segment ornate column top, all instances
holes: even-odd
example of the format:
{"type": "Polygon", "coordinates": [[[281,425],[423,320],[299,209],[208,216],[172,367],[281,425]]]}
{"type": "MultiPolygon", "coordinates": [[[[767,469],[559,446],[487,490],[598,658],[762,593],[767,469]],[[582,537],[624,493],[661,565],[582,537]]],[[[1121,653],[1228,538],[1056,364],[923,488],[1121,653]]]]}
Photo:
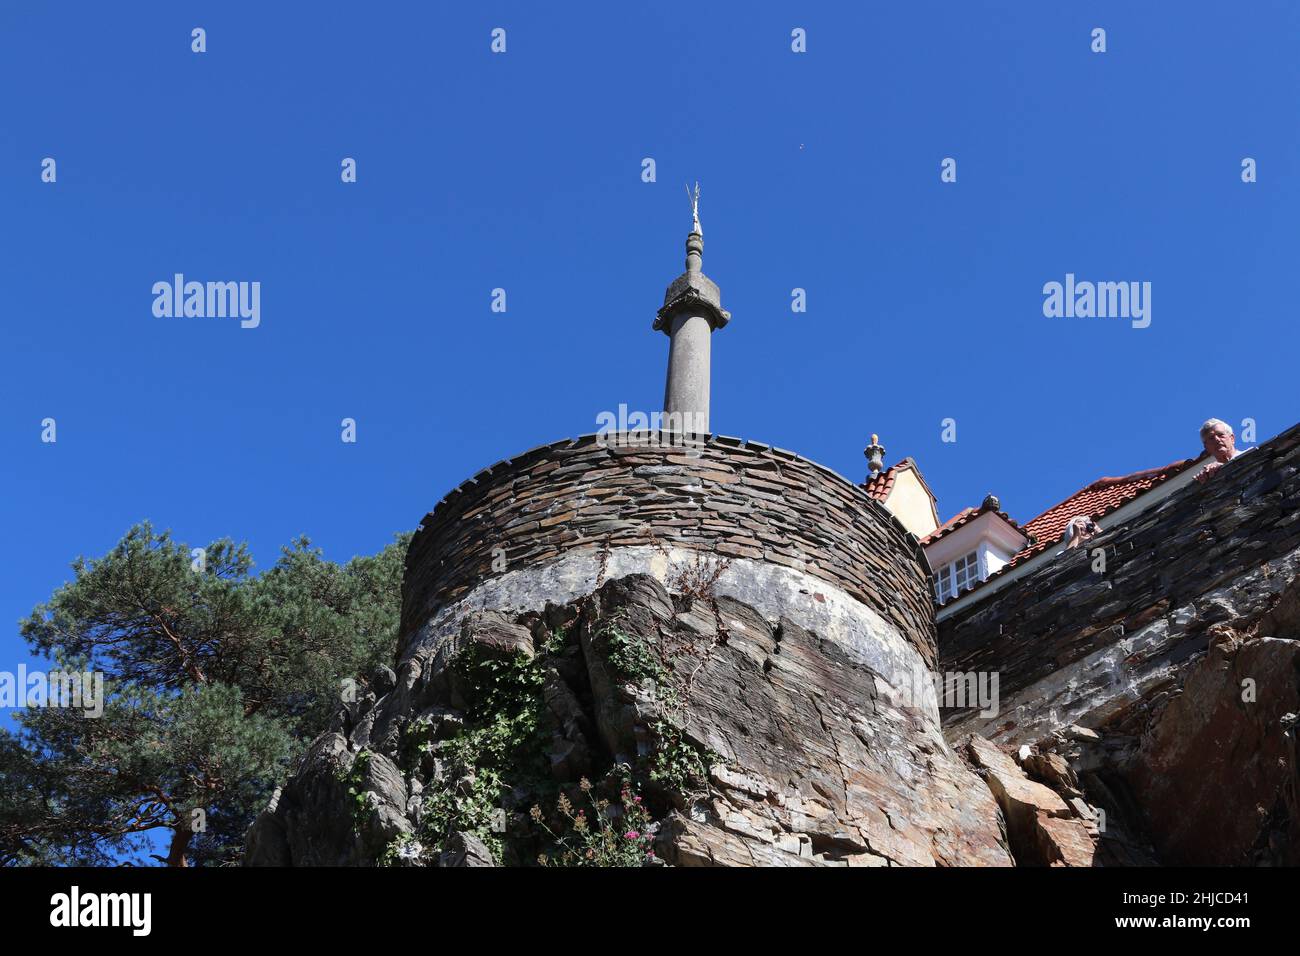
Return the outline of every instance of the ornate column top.
{"type": "Polygon", "coordinates": [[[665,293],[664,304],[658,312],[652,327],[671,335],[671,319],[677,312],[687,310],[706,315],[714,331],[726,325],[732,316],[721,305],[719,287],[702,272],[703,239],[698,213],[699,184],[696,183],[694,194],[687,186],[687,192],[692,204],[692,230],[687,237],[685,271],[669,285],[665,293]]]}

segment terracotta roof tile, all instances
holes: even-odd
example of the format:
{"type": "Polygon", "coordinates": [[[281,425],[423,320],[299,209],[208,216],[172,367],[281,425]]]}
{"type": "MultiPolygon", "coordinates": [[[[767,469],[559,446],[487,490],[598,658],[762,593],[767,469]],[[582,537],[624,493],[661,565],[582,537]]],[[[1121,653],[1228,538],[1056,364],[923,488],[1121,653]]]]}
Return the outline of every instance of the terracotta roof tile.
{"type": "Polygon", "coordinates": [[[965,508],[949,519],[928,535],[920,540],[920,545],[925,546],[931,544],[977,517],[989,511],[993,511],[1011,526],[1027,535],[1026,529],[1022,527],[1004,511],[994,509],[984,504],[977,508],[965,508]]]}
{"type": "Polygon", "coordinates": [[[883,503],[892,491],[898,474],[904,470],[912,470],[933,501],[934,497],[915,460],[910,456],[902,459],[866,481],[861,486],[872,498],[883,503]]]}
{"type": "MultiPolygon", "coordinates": [[[[1189,458],[1161,467],[1135,472],[1124,476],[1099,478],[1021,526],[1022,531],[1031,536],[1031,543],[1015,555],[1010,562],[970,590],[976,591],[984,585],[1059,542],[1070,520],[1081,515],[1097,520],[1111,513],[1140,495],[1184,471],[1201,459],[1189,458]]],[[[976,509],[968,509],[950,520],[950,524],[960,518],[963,524],[970,517],[967,513],[976,509]]],[[[930,543],[946,529],[946,524],[921,543],[930,543]]]]}
{"type": "MultiPolygon", "coordinates": [[[[997,513],[1031,539],[1030,543],[1000,569],[964,593],[970,593],[1059,542],[1070,520],[1081,515],[1097,520],[1111,513],[1149,490],[1179,474],[1202,459],[1204,455],[1121,476],[1100,478],[1086,486],[1023,525],[1018,525],[1003,512],[997,513]]],[[[930,544],[988,510],[982,506],[962,510],[920,541],[921,546],[930,544]]]]}
{"type": "Polygon", "coordinates": [[[1018,553],[1008,567],[1047,548],[1060,540],[1070,520],[1078,515],[1098,519],[1185,470],[1199,459],[1190,458],[1171,463],[1165,466],[1136,472],[1124,476],[1100,478],[1026,523],[1024,529],[1039,542],[1018,553]]]}
{"type": "Polygon", "coordinates": [[[903,463],[901,462],[882,470],[862,485],[867,494],[876,500],[883,503],[887,498],[893,487],[897,472],[903,463]]]}

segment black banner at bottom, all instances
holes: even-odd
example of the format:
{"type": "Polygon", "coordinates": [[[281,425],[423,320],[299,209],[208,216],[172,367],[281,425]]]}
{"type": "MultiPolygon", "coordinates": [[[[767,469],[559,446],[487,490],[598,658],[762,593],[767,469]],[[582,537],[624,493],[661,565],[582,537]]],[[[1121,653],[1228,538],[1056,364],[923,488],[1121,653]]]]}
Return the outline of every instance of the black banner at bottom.
{"type": "Polygon", "coordinates": [[[83,944],[95,937],[129,944],[140,941],[376,942],[376,936],[446,920],[455,936],[477,923],[496,942],[518,932],[525,939],[559,919],[577,921],[571,931],[585,939],[608,919],[611,929],[637,937],[652,924],[682,920],[725,921],[728,935],[770,934],[775,920],[815,921],[819,935],[840,926],[846,938],[865,940],[898,933],[936,933],[960,923],[963,931],[1025,934],[1042,928],[1069,939],[1193,932],[1228,942],[1234,933],[1289,926],[1294,920],[1292,874],[1285,870],[1181,869],[1006,870],[968,869],[693,870],[658,868],[638,870],[448,869],[116,869],[10,869],[0,871],[0,904],[9,932],[69,937],[83,944]]]}

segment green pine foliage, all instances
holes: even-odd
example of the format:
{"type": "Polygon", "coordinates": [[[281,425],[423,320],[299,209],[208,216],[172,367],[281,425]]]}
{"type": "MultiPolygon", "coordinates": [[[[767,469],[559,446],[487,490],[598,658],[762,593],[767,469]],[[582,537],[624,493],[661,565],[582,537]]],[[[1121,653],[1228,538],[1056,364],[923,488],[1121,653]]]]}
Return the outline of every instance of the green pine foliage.
{"type": "Polygon", "coordinates": [[[305,537],[291,543],[269,570],[257,575],[246,547],[225,539],[208,545],[200,571],[190,547],[145,524],[132,528],[109,554],[73,563],[74,577],[19,625],[29,646],[61,669],[104,673],[106,704],[100,718],[69,708],[29,708],[19,713],[17,731],[0,730],[0,865],[151,863],[213,866],[238,862],[245,832],[284,775],[289,763],[327,724],[340,705],[344,680],[359,680],[395,657],[404,556],[410,536],[403,535],[382,551],[341,565],[325,560],[305,537]]]}

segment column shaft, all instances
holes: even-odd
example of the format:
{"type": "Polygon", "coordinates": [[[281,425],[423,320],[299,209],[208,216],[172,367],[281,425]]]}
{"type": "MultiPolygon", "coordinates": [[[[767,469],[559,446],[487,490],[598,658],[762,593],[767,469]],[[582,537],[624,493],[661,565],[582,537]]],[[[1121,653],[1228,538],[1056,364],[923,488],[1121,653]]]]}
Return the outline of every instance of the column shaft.
{"type": "Polygon", "coordinates": [[[683,313],[672,317],[670,352],[664,403],[667,421],[664,428],[679,428],[685,433],[703,435],[709,432],[711,341],[712,327],[707,317],[683,313]]]}

